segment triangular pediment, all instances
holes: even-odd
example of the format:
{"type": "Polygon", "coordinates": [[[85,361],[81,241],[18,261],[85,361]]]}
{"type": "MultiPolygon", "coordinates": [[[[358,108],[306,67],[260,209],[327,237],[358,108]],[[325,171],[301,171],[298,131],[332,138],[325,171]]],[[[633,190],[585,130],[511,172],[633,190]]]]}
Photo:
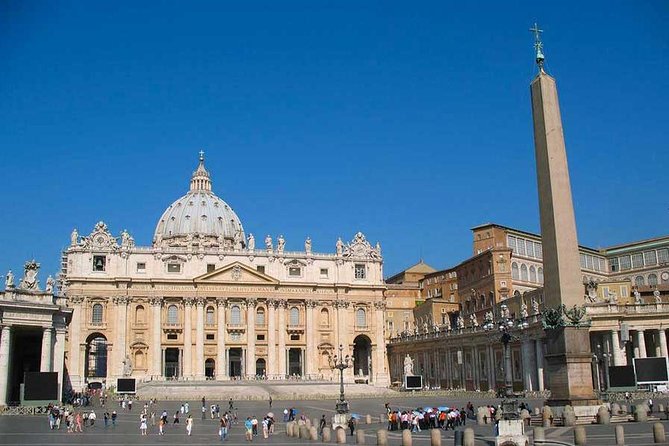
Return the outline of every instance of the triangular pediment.
{"type": "Polygon", "coordinates": [[[236,283],[259,284],[278,284],[279,281],[272,277],[258,271],[239,262],[233,262],[206,274],[199,276],[193,280],[197,283],[236,283]]]}

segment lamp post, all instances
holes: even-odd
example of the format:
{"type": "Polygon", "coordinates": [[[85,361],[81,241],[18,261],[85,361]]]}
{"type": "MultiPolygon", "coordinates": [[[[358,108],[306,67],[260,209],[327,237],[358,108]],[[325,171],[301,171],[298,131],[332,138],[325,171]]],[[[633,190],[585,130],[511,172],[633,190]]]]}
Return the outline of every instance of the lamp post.
{"type": "Polygon", "coordinates": [[[526,329],[529,325],[525,316],[517,321],[510,317],[508,306],[503,303],[500,308],[500,316],[495,324],[490,312],[487,314],[483,325],[484,330],[491,331],[497,328],[500,334],[500,341],[503,345],[504,361],[505,387],[505,398],[502,403],[503,411],[503,415],[505,419],[514,419],[518,417],[517,408],[518,403],[513,393],[511,353],[510,342],[519,338],[511,332],[515,329],[526,329]]]}
{"type": "Polygon", "coordinates": [[[336,404],[336,410],[338,414],[345,414],[349,412],[348,403],[345,399],[344,389],[343,374],[344,370],[353,366],[353,359],[350,355],[343,356],[343,345],[340,344],[339,349],[339,355],[335,355],[333,359],[330,357],[330,364],[331,368],[340,370],[340,397],[336,404]]]}

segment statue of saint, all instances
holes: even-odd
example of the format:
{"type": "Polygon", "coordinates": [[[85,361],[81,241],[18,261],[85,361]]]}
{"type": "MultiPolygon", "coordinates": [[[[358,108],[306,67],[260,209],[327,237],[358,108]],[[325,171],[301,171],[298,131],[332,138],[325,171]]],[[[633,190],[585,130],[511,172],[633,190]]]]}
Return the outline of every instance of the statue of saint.
{"type": "Polygon", "coordinates": [[[404,375],[407,376],[414,376],[414,373],[413,369],[414,363],[413,359],[408,355],[410,354],[406,354],[404,361],[404,375]]]}
{"type": "Polygon", "coordinates": [[[470,320],[472,327],[473,327],[475,328],[479,326],[476,316],[473,312],[470,316],[470,320]]]}
{"type": "Polygon", "coordinates": [[[46,281],[46,286],[45,290],[47,294],[48,293],[52,294],[54,291],[54,289],[55,281],[51,275],[49,275],[46,281]]]}
{"type": "Polygon", "coordinates": [[[242,231],[238,228],[235,232],[234,237],[234,250],[239,252],[242,248],[243,244],[242,238],[243,239],[242,235],[242,231]]]}
{"type": "Polygon", "coordinates": [[[283,235],[280,235],[277,240],[277,251],[280,255],[281,254],[284,252],[285,242],[283,235]]]}
{"type": "Polygon", "coordinates": [[[158,233],[157,233],[154,239],[153,243],[154,247],[159,247],[162,241],[162,234],[158,233]]]}
{"type": "Polygon", "coordinates": [[[520,312],[521,318],[527,318],[529,314],[528,313],[528,309],[526,303],[523,301],[521,304],[520,312]]]}
{"type": "Polygon", "coordinates": [[[633,295],[634,293],[635,303],[636,304],[642,304],[641,296],[639,291],[637,290],[639,289],[635,289],[633,295]]]}
{"type": "Polygon", "coordinates": [[[123,372],[124,376],[129,376],[132,374],[133,370],[132,364],[129,356],[126,356],[124,360],[123,361],[123,372]]]}
{"type": "Polygon", "coordinates": [[[343,253],[344,244],[341,239],[341,237],[339,237],[336,243],[336,252],[337,256],[341,256],[343,253]]]}
{"type": "Polygon", "coordinates": [[[500,308],[500,314],[502,318],[509,318],[510,316],[510,312],[507,305],[506,304],[502,304],[500,308]]]}
{"type": "Polygon", "coordinates": [[[459,329],[463,329],[465,325],[464,323],[464,319],[463,319],[462,315],[459,315],[457,319],[457,328],[459,329]]]}
{"type": "Polygon", "coordinates": [[[78,243],[78,232],[76,228],[72,230],[71,237],[71,246],[76,246],[78,243]]]}
{"type": "Polygon", "coordinates": [[[129,234],[126,229],[124,229],[121,234],[121,246],[124,247],[129,247],[130,243],[130,238],[129,234]]]}
{"type": "Polygon", "coordinates": [[[618,300],[616,291],[610,290],[609,293],[609,302],[612,304],[616,304],[618,300]]]}
{"type": "Polygon", "coordinates": [[[423,326],[424,334],[427,334],[428,332],[428,323],[426,322],[424,322],[423,326]]]}
{"type": "Polygon", "coordinates": [[[305,251],[307,255],[310,255],[312,252],[312,242],[310,238],[311,237],[307,237],[305,241],[305,251]]]}
{"type": "Polygon", "coordinates": [[[537,300],[533,297],[531,301],[532,311],[534,315],[539,314],[539,305],[537,300]]]}
{"type": "Polygon", "coordinates": [[[5,289],[9,289],[14,288],[14,275],[11,270],[9,270],[6,276],[6,278],[5,289]]]}
{"type": "Polygon", "coordinates": [[[450,331],[451,329],[451,325],[450,318],[448,317],[446,317],[444,321],[444,323],[446,331],[450,331]]]}
{"type": "Polygon", "coordinates": [[[662,302],[661,299],[660,291],[656,289],[656,290],[653,291],[653,293],[655,301],[656,304],[660,304],[662,302]]]}
{"type": "Polygon", "coordinates": [[[267,252],[272,252],[273,250],[273,246],[272,237],[269,235],[267,235],[265,239],[265,244],[267,252]]]}
{"type": "Polygon", "coordinates": [[[255,239],[252,233],[249,233],[248,240],[248,250],[250,251],[254,251],[255,249],[255,239]]]}

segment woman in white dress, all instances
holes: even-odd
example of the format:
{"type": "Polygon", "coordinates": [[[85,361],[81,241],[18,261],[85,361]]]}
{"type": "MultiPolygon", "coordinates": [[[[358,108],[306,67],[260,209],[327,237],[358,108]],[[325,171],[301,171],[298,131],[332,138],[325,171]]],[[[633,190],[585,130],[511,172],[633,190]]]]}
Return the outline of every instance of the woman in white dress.
{"type": "Polygon", "coordinates": [[[193,424],[193,420],[191,416],[192,415],[189,415],[186,421],[186,427],[187,435],[190,436],[191,436],[192,428],[193,424]]]}

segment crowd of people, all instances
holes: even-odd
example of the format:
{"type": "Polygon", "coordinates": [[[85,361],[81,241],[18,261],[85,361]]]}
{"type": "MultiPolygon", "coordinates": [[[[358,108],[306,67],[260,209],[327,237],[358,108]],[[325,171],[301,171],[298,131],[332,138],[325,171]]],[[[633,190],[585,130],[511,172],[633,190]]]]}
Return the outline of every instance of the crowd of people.
{"type": "Polygon", "coordinates": [[[459,408],[453,408],[445,406],[417,408],[412,410],[393,410],[387,402],[385,406],[388,418],[387,430],[391,431],[409,429],[413,432],[421,432],[422,430],[438,428],[446,430],[450,429],[454,430],[459,426],[465,426],[468,418],[475,418],[473,403],[469,402],[466,407],[459,408]]]}

